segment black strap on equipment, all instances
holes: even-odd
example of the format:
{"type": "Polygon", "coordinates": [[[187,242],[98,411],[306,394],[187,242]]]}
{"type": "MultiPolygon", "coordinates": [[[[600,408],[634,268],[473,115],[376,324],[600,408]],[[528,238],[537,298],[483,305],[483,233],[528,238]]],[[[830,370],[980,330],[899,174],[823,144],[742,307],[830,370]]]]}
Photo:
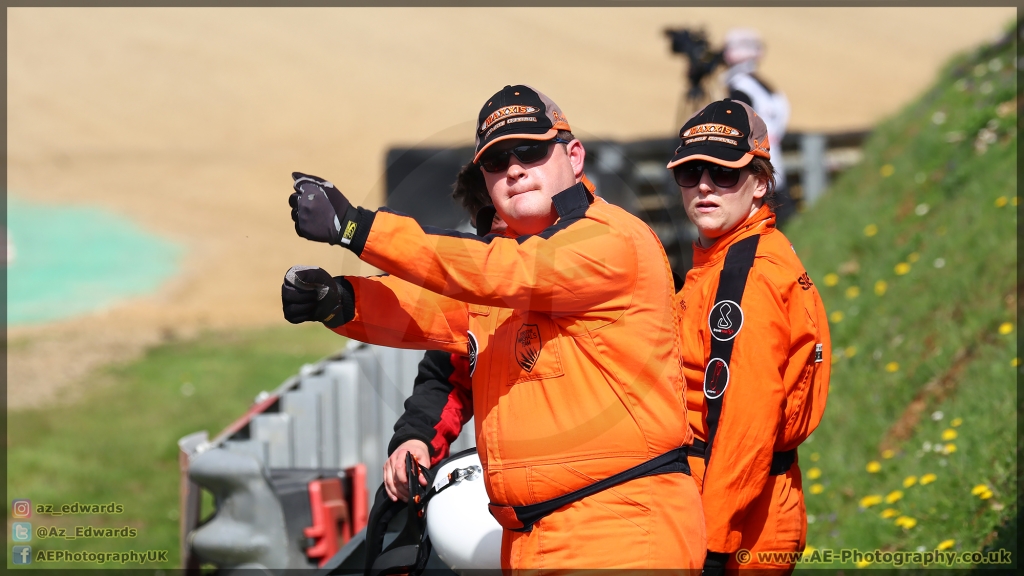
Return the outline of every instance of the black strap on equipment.
{"type": "Polygon", "coordinates": [[[725,391],[729,380],[729,365],[735,339],[742,327],[743,318],[740,306],[749,271],[753,265],[760,235],[755,234],[736,243],[728,250],[720,277],[714,305],[709,315],[710,332],[712,337],[709,358],[705,368],[704,389],[707,408],[707,445],[705,458],[709,463],[720,418],[725,391]]]}
{"type": "MultiPolygon", "coordinates": [[[[769,472],[769,476],[782,475],[789,471],[796,459],[796,449],[792,449],[784,452],[774,452],[769,472]]],[[[707,443],[695,438],[693,444],[689,447],[688,452],[690,456],[701,458],[706,460],[706,451],[707,443]]]]}
{"type": "Polygon", "coordinates": [[[489,507],[490,512],[504,528],[518,532],[530,532],[534,524],[546,516],[567,505],[607,489],[634,479],[655,475],[679,472],[689,475],[690,471],[687,459],[687,449],[685,447],[672,450],[653,459],[602,480],[561,496],[535,504],[520,506],[504,506],[491,503],[489,507]]]}
{"type": "Polygon", "coordinates": [[[461,457],[477,449],[472,448],[453,455],[441,462],[433,469],[422,468],[410,453],[406,453],[407,478],[410,492],[409,502],[393,501],[387,495],[385,485],[381,485],[376,492],[367,523],[365,540],[366,560],[364,570],[365,576],[383,576],[393,574],[407,574],[415,576],[424,572],[432,547],[427,533],[425,516],[427,505],[432,498],[475,472],[471,468],[456,468],[448,474],[448,482],[439,488],[434,487],[435,473],[450,460],[461,457]],[[387,548],[382,551],[384,538],[388,524],[405,508],[407,516],[405,526],[387,548]],[[421,487],[417,479],[422,472],[428,481],[428,488],[421,487]]]}

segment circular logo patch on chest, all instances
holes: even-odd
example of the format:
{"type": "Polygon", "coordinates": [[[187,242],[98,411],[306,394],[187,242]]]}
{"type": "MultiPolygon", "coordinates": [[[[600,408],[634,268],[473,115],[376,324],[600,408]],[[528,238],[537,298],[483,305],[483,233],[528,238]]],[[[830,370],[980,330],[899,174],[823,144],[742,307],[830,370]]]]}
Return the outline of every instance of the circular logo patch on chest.
{"type": "Polygon", "coordinates": [[[467,351],[469,359],[469,376],[472,377],[475,372],[478,355],[478,343],[474,334],[470,331],[468,331],[467,351]]]}
{"type": "Polygon", "coordinates": [[[719,358],[713,358],[709,362],[706,368],[704,378],[704,393],[707,398],[712,400],[718,398],[724,393],[729,381],[729,368],[726,362],[719,358]]]}
{"type": "Polygon", "coordinates": [[[744,318],[743,312],[739,304],[730,300],[724,300],[715,304],[710,313],[708,320],[709,328],[713,337],[717,340],[722,341],[728,341],[736,337],[742,326],[744,318]]]}

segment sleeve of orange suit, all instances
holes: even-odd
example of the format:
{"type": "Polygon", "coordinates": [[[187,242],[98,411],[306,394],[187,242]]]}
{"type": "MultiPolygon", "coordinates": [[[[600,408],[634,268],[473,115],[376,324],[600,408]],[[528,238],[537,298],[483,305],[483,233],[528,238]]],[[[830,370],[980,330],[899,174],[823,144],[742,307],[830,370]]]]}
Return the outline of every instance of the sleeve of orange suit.
{"type": "Polygon", "coordinates": [[[373,277],[346,277],[353,289],[355,312],[352,320],[332,330],[339,334],[362,342],[395,348],[441,350],[452,353],[466,354],[468,342],[468,310],[466,304],[428,291],[393,276],[377,276],[373,277]]]}
{"type": "Polygon", "coordinates": [[[581,206],[578,217],[562,217],[551,227],[536,235],[509,238],[493,235],[483,237],[421,226],[412,218],[382,210],[377,213],[360,256],[362,260],[426,290],[472,304],[500,307],[559,312],[592,310],[608,306],[612,296],[631,293],[636,278],[637,258],[636,249],[631,237],[607,224],[581,216],[586,210],[581,206]]]}
{"type": "Polygon", "coordinates": [[[790,324],[784,307],[789,295],[784,294],[754,268],[750,271],[742,299],[743,325],[736,338],[729,364],[729,379],[722,403],[722,410],[703,483],[703,499],[707,533],[708,550],[731,553],[738,549],[741,539],[740,528],[753,499],[761,493],[767,481],[775,442],[784,418],[784,394],[783,377],[788,355],[790,324]]]}

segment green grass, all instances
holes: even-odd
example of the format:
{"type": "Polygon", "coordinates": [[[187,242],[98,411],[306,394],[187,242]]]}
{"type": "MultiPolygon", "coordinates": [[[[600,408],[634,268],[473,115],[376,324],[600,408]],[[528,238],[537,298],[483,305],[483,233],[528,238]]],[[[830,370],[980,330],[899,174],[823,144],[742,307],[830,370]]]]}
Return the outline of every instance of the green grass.
{"type": "MultiPolygon", "coordinates": [[[[169,550],[168,561],[155,567],[177,567],[179,563],[177,439],[190,433],[206,429],[212,436],[241,415],[261,390],[273,390],[302,366],[341,349],[345,340],[319,326],[306,325],[277,327],[258,331],[209,333],[191,341],[164,344],[149,351],[143,358],[125,365],[107,368],[90,376],[81,386],[95,388],[75,405],[8,413],[7,466],[8,522],[12,498],[30,498],[34,504],[87,503],[91,504],[120,503],[124,508],[123,514],[48,517],[32,514],[33,529],[42,525],[70,529],[76,526],[133,527],[138,531],[135,539],[88,540],[32,539],[33,550],[110,551],[169,550]]],[[[30,567],[91,567],[77,563],[34,564],[30,567]]],[[[8,551],[13,544],[8,523],[8,551]]]]}
{"type": "Polygon", "coordinates": [[[952,551],[976,551],[1016,542],[1018,460],[1016,426],[1018,416],[1017,377],[1017,126],[1016,44],[984,47],[951,62],[928,93],[876,128],[865,147],[865,162],[845,173],[815,207],[797,217],[786,229],[832,315],[833,371],[828,405],[821,426],[799,450],[809,519],[808,545],[820,549],[934,550],[942,541],[953,540],[952,551]],[[862,498],[873,495],[886,497],[898,490],[892,501],[864,507],[862,498]],[[935,474],[934,483],[904,486],[905,478],[935,474]],[[976,485],[986,485],[992,493],[987,500],[971,493],[976,485]],[[913,527],[896,526],[900,517],[913,518],[913,527]],[[877,473],[866,470],[871,461],[881,465],[877,473]],[[810,468],[820,469],[820,478],[809,479],[810,468]],[[956,447],[953,452],[935,452],[948,444],[956,447]]]}

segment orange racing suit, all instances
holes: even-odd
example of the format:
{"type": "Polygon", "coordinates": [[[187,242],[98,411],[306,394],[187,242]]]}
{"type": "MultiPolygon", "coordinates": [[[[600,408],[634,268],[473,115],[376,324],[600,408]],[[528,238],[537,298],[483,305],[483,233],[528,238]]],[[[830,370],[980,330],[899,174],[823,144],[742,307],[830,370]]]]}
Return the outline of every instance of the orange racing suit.
{"type": "Polygon", "coordinates": [[[693,475],[701,488],[707,528],[708,551],[731,553],[726,569],[738,567],[736,551],[751,550],[751,560],[742,567],[792,569],[790,565],[758,564],[756,551],[802,551],[806,541],[806,517],[799,469],[795,464],[795,450],[818,425],[825,407],[830,371],[830,337],[823,302],[787,238],[775,228],[775,216],[766,205],[707,249],[694,245],[694,264],[677,299],[682,312],[683,366],[687,384],[686,401],[689,421],[697,440],[689,458],[693,475]],[[734,301],[716,304],[722,270],[731,248],[757,234],[756,249],[737,308],[734,301]],[[709,459],[699,453],[709,437],[709,397],[722,398],[709,459]],[[731,356],[721,365],[714,360],[712,340],[732,339],[731,356]]]}
{"type": "MultiPolygon", "coordinates": [[[[334,331],[361,341],[393,347],[446,350],[471,357],[472,393],[478,451],[485,471],[485,484],[492,504],[511,506],[534,504],[566,494],[691,443],[692,433],[686,423],[674,289],[668,260],[655,234],[639,219],[593,195],[582,182],[553,197],[559,220],[539,234],[515,237],[479,236],[421,227],[411,218],[381,210],[375,216],[359,258],[392,275],[367,278],[347,277],[354,293],[355,316],[334,331]]],[[[530,532],[503,531],[502,565],[507,568],[701,568],[706,547],[700,496],[690,475],[671,473],[636,478],[563,507],[538,521],[530,532]]]]}

